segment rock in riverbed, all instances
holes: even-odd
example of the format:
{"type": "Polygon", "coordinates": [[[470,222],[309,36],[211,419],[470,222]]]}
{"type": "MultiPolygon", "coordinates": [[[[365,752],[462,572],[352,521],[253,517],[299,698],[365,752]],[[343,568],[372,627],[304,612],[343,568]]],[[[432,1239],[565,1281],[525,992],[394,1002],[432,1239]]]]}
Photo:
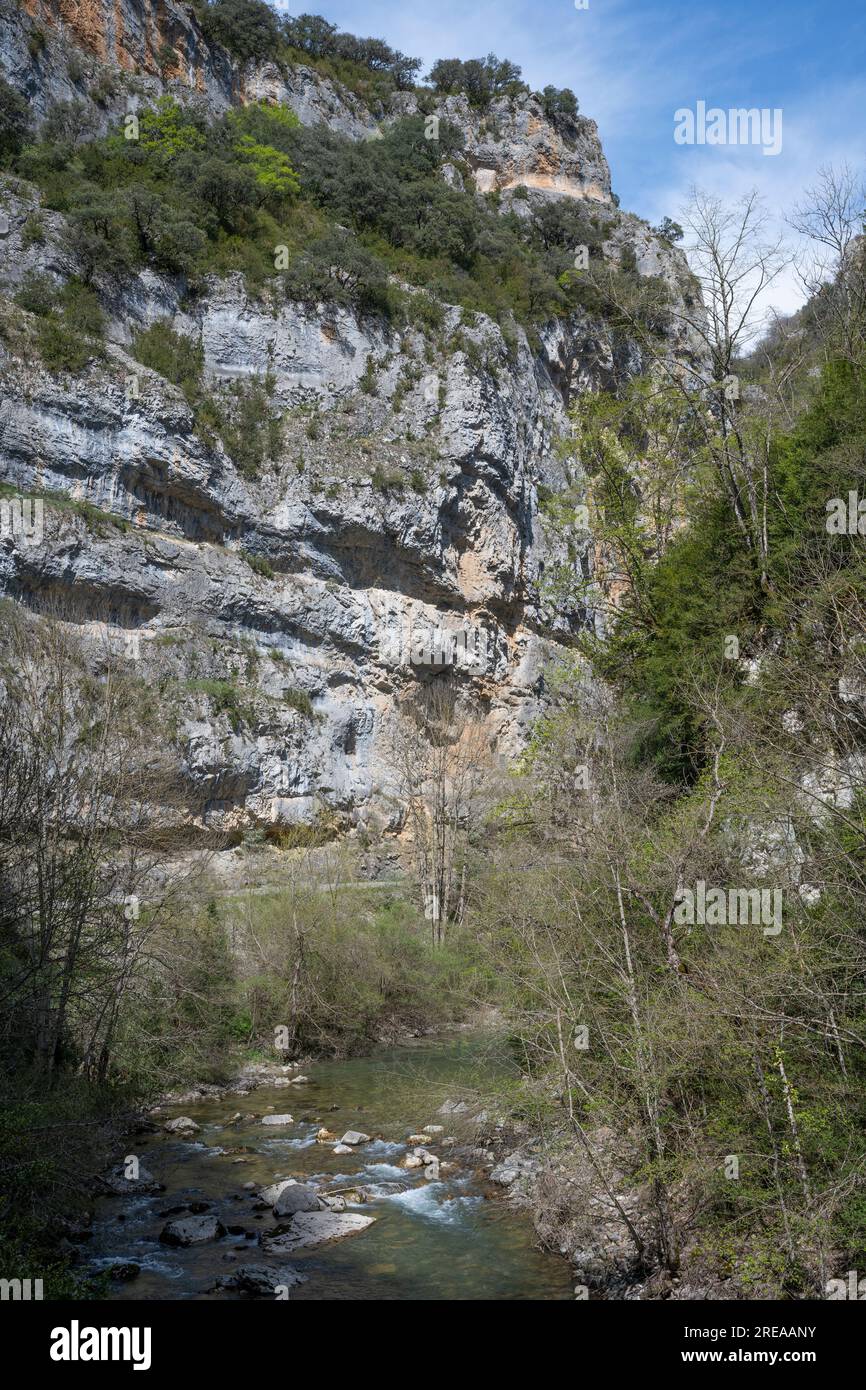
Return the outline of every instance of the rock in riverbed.
{"type": "Polygon", "coordinates": [[[262,1248],[270,1253],[281,1254],[358,1234],[372,1224],[375,1218],[352,1213],[338,1213],[331,1211],[302,1212],[294,1216],[290,1232],[262,1240],[262,1248]]]}
{"type": "Polygon", "coordinates": [[[273,1206],[274,1214],[279,1217],[293,1216],[299,1213],[306,1213],[318,1211],[320,1206],[318,1194],[313,1187],[295,1183],[284,1187],[279,1194],[273,1206]]]}
{"type": "Polygon", "coordinates": [[[209,1213],[170,1222],[164,1227],[159,1238],[162,1243],[172,1246],[186,1247],[209,1242],[220,1238],[225,1235],[225,1228],[214,1213],[209,1213]]]}
{"type": "Polygon", "coordinates": [[[294,1123],[293,1117],[289,1114],[274,1114],[261,1117],[261,1121],[262,1125],[282,1126],[294,1123]]]}
{"type": "Polygon", "coordinates": [[[189,1117],[182,1116],[165,1122],[163,1127],[166,1132],[171,1133],[191,1133],[198,1132],[200,1127],[189,1117]]]}
{"type": "Polygon", "coordinates": [[[129,1195],[154,1194],[162,1190],[162,1184],[156,1181],[151,1173],[142,1166],[138,1166],[138,1174],[136,1178],[126,1177],[125,1164],[120,1164],[101,1176],[100,1181],[103,1186],[114,1195],[124,1196],[129,1195]]]}
{"type": "Polygon", "coordinates": [[[355,1146],[366,1143],[370,1141],[370,1136],[362,1132],[350,1130],[341,1137],[340,1144],[348,1146],[355,1146]]]}
{"type": "Polygon", "coordinates": [[[277,1200],[285,1188],[292,1186],[297,1185],[297,1180],[293,1179],[288,1179],[279,1181],[261,1189],[258,1193],[257,1202],[257,1206],[264,1207],[272,1207],[277,1200]]]}
{"type": "Polygon", "coordinates": [[[270,1270],[262,1266],[242,1266],[230,1275],[218,1279],[212,1289],[234,1289],[251,1297],[274,1298],[276,1288],[290,1288],[307,1281],[306,1277],[291,1267],[284,1267],[277,1270],[270,1270]]]}
{"type": "Polygon", "coordinates": [[[532,1178],[538,1171],[541,1166],[540,1160],[527,1158],[518,1151],[507,1156],[493,1168],[490,1174],[491,1180],[502,1186],[511,1186],[520,1178],[532,1178]]]}

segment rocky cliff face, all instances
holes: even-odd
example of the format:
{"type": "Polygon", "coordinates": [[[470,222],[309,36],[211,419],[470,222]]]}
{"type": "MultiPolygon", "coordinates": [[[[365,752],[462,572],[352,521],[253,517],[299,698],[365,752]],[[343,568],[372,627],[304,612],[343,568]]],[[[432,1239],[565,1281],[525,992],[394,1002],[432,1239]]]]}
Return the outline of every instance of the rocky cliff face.
{"type": "MultiPolygon", "coordinates": [[[[197,102],[214,115],[239,102],[265,100],[288,105],[306,125],[323,124],[354,139],[375,138],[381,123],[419,110],[414,93],[398,94],[390,113],[371,113],[354,95],[303,64],[289,68],[272,63],[237,65],[224,51],[207,43],[190,8],[169,0],[0,0],[0,74],[28,98],[36,118],[43,118],[54,102],[98,94],[96,120],[102,129],[122,113],[168,90],[180,101],[197,102]]],[[[463,96],[448,97],[438,104],[437,113],[464,131],[466,158],[480,191],[507,190],[520,186],[610,203],[610,175],[594,122],[580,115],[557,129],[548,122],[536,97],[527,95],[512,101],[500,99],[482,114],[473,110],[463,96]]]]}
{"type": "MultiPolygon", "coordinates": [[[[55,593],[84,632],[104,626],[147,679],[181,692],[188,766],[206,799],[205,824],[223,827],[304,821],[336,813],[344,824],[397,829],[389,751],[396,703],[431,672],[448,669],[481,704],[497,754],[516,755],[543,702],[546,661],[592,617],[557,606],[544,579],[556,563],[589,574],[589,537],[550,535],[538,499],[571,481],[556,446],[570,428],[567,412],[577,393],[619,383],[642,368],[638,346],[586,314],[552,323],[532,346],[522,332],[507,341],[496,322],[449,307],[435,351],[416,328],[395,329],[334,306],[269,305],[249,298],[239,278],[213,281],[190,309],[178,284],[146,271],[106,305],[110,321],[106,354],[78,374],[51,373],[27,350],[26,331],[7,301],[30,269],[64,279],[76,271],[61,246],[62,217],[42,212],[42,244],[33,245],[26,228],[39,200],[33,190],[8,178],[1,188],[0,293],[8,331],[0,339],[0,476],[19,496],[47,498],[41,542],[8,532],[0,542],[0,587],[22,604],[55,593]],[[207,378],[216,386],[267,376],[283,435],[278,458],[254,479],[197,423],[181,392],[128,355],[133,332],[160,319],[202,340],[207,378]]],[[[218,111],[233,101],[266,98],[288,103],[305,123],[325,122],[354,138],[371,138],[378,125],[360,103],[308,68],[236,70],[225,53],[210,50],[184,7],[136,0],[29,0],[23,8],[1,1],[0,69],[42,117],[54,101],[92,96],[100,123],[169,87],[218,111]],[[166,42],[178,53],[176,70],[156,71],[166,42]]],[[[534,197],[569,196],[610,203],[609,174],[592,122],[580,119],[565,135],[549,126],[529,96],[481,120],[452,97],[440,109],[466,131],[466,161],[480,189],[528,187],[534,197]]],[[[661,274],[679,296],[686,276],[682,257],[633,218],[620,222],[610,253],[626,238],[644,274],[661,274]]],[[[687,352],[689,343],[671,333],[670,352],[687,352]]]]}
{"type": "Polygon", "coordinates": [[[210,47],[203,37],[191,11],[182,5],[155,0],[20,0],[4,0],[0,8],[0,73],[31,102],[35,117],[43,117],[53,103],[94,93],[107,118],[112,110],[125,109],[127,97],[145,98],[161,90],[164,82],[173,82],[197,96],[215,111],[224,110],[239,94],[238,74],[228,54],[210,47]]]}

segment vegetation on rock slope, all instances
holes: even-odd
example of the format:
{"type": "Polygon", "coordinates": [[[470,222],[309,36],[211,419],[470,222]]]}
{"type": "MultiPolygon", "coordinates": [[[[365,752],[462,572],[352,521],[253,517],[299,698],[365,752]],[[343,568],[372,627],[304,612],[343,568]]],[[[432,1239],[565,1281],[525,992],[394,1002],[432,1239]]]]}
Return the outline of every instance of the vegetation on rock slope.
{"type": "MultiPolygon", "coordinates": [[[[528,1077],[520,1102],[543,1126],[560,1163],[590,1162],[598,1190],[644,1193],[637,1209],[610,1211],[624,1238],[621,1258],[586,1277],[638,1281],[653,1270],[702,1289],[725,1287],[761,1297],[822,1297],[827,1279],[863,1262],[866,1198],[863,1143],[866,1060],[866,878],[864,641],[866,564],[860,527],[837,522],[866,487],[866,327],[861,203],[851,201],[843,254],[802,320],[780,328],[756,351],[732,358],[738,388],[717,399],[662,370],[615,399],[583,401],[577,413],[577,449],[589,475],[584,491],[598,548],[593,606],[605,614],[604,632],[585,640],[581,660],[562,672],[553,708],[538,728],[512,795],[503,804],[477,884],[479,920],[501,977],[511,979],[511,1007],[528,1077]],[[693,909],[699,887],[722,892],[703,916],[693,909]],[[750,525],[752,488],[759,526],[750,525]]],[[[752,210],[737,225],[739,251],[720,279],[718,256],[703,289],[716,308],[745,258],[760,254],[752,210]]],[[[563,1190],[548,1197],[590,1248],[594,1231],[563,1190]]],[[[725,212],[717,205],[711,219],[720,246],[725,212]]],[[[732,346],[713,337],[712,316],[707,345],[712,355],[732,346]]],[[[707,233],[698,204],[692,231],[707,233]]]]}
{"type": "Polygon", "coordinates": [[[611,316],[623,296],[644,325],[661,332],[668,321],[663,283],[603,260],[600,250],[616,219],[610,213],[565,200],[542,204],[528,218],[501,212],[474,193],[447,185],[440,171],[460,147],[459,132],[442,121],[437,140],[426,139],[424,117],[407,117],[394,122],[379,140],[357,143],[321,127],[304,128],[286,108],[253,104],[210,124],[166,96],[141,116],[136,138],[127,138],[128,127],[102,139],[87,139],[85,113],[55,112],[34,143],[25,143],[23,131],[10,133],[5,165],[40,188],[44,207],[65,213],[69,248],[85,283],[121,282],[142,266],[188,279],[193,292],[206,275],[242,271],[251,287],[314,303],[326,300],[400,318],[421,310],[388,280],[390,275],[424,288],[436,299],[532,326],[580,307],[611,316]],[[576,246],[588,247],[589,269],[574,268],[576,246]]]}

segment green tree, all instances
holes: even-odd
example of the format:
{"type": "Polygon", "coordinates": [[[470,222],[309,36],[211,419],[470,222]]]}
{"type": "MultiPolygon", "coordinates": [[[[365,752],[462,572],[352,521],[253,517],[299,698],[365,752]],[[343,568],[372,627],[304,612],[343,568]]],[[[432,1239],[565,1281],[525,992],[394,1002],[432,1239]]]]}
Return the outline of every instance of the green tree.
{"type": "Polygon", "coordinates": [[[543,89],[542,98],[542,107],[547,118],[554,123],[561,118],[572,119],[578,114],[578,102],[573,91],[569,88],[557,89],[553,86],[549,85],[543,89]]]}
{"type": "Polygon", "coordinates": [[[296,194],[301,186],[287,155],[271,146],[256,143],[250,136],[242,136],[236,147],[241,159],[250,165],[256,185],[265,200],[279,202],[296,194]]]}
{"type": "Polygon", "coordinates": [[[673,244],[682,240],[684,236],[684,231],[681,225],[666,215],[661,224],[654,229],[655,234],[673,244]]]}
{"type": "Polygon", "coordinates": [[[449,94],[462,90],[464,64],[459,58],[439,59],[430,70],[429,79],[438,93],[449,94]]]}
{"type": "Polygon", "coordinates": [[[245,165],[239,165],[233,160],[215,155],[203,160],[197,159],[190,165],[190,174],[195,197],[214,213],[220,225],[231,230],[240,230],[244,222],[244,215],[257,200],[257,194],[253,170],[245,165]]]}
{"type": "Polygon", "coordinates": [[[204,235],[197,227],[155,192],[143,184],[134,184],[125,190],[120,202],[123,212],[132,231],[140,258],[153,264],[156,268],[170,272],[186,272],[191,270],[204,244],[204,235]]]}
{"type": "Polygon", "coordinates": [[[0,160],[6,161],[18,154],[22,147],[29,124],[29,112],[26,102],[4,79],[0,78],[0,160]]]}
{"type": "Polygon", "coordinates": [[[271,8],[261,0],[210,0],[202,14],[201,25],[206,37],[222,45],[236,58],[245,61],[277,57],[281,45],[280,22],[271,8]]]}
{"type": "Polygon", "coordinates": [[[140,146],[149,156],[167,164],[181,155],[202,150],[206,144],[206,135],[200,124],[171,97],[166,94],[159,98],[154,107],[145,109],[140,116],[140,146]]]}
{"type": "Polygon", "coordinates": [[[283,34],[287,43],[314,58],[325,58],[338,51],[336,37],[339,28],[319,15],[303,14],[295,18],[287,16],[283,22],[283,34]]]}
{"type": "Polygon", "coordinates": [[[286,276],[287,293],[291,296],[308,302],[325,301],[352,302],[365,309],[383,309],[387,304],[385,275],[379,262],[350,233],[333,230],[313,243],[291,267],[286,276]]]}

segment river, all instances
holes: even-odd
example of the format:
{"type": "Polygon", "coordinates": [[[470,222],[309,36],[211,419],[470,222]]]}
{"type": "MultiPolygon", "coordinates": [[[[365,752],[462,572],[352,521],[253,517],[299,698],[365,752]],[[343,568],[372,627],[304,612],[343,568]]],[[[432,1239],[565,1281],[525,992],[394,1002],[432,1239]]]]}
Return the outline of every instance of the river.
{"type": "Polygon", "coordinates": [[[169,1107],[159,1113],[159,1122],[184,1114],[201,1128],[189,1138],[162,1132],[137,1138],[130,1147],[166,1190],[151,1196],[101,1198],[86,1252],[93,1267],[102,1270],[131,1261],[141,1268],[137,1279],[110,1283],[111,1299],[173,1299],[245,1296],[231,1291],[210,1292],[216,1281],[247,1265],[280,1267],[287,1263],[307,1280],[290,1288],[291,1300],[544,1300],[573,1298],[572,1270],[563,1258],[538,1250],[530,1220],[496,1195],[469,1159],[460,1159],[436,1181],[400,1166],[410,1136],[428,1124],[444,1124],[446,1133],[430,1139],[429,1150],[448,1160],[449,1148],[441,1142],[455,1126],[437,1112],[445,1100],[461,1095],[470,1084],[480,1096],[510,1069],[506,1050],[490,1039],[464,1035],[444,1041],[419,1041],[357,1059],[315,1061],[302,1068],[309,1082],[278,1088],[264,1084],[250,1093],[169,1107]],[[268,1184],[284,1178],[313,1182],[324,1191],[361,1185],[368,1200],[348,1208],[376,1219],[360,1234],[281,1257],[264,1255],[258,1239],[279,1224],[270,1212],[259,1212],[245,1183],[268,1184]],[[177,1249],[160,1242],[159,1235],[176,1208],[205,1202],[226,1227],[243,1228],[210,1243],[177,1249]],[[322,1125],[339,1135],[356,1128],[373,1138],[342,1157],[314,1137],[322,1125]],[[278,1129],[262,1124],[263,1115],[290,1112],[294,1123],[278,1129]],[[227,1123],[240,1110],[246,1118],[227,1123]]]}

